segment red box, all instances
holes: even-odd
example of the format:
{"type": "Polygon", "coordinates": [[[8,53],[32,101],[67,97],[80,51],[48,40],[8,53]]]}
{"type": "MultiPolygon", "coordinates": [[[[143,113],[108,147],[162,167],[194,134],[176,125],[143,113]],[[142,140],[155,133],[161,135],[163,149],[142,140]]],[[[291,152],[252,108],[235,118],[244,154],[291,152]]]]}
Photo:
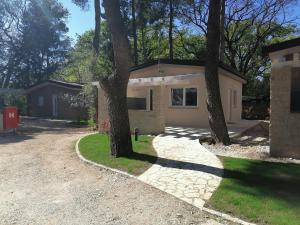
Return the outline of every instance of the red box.
{"type": "Polygon", "coordinates": [[[13,107],[5,107],[3,110],[3,121],[4,129],[14,129],[18,127],[19,119],[17,108],[13,107]]]}

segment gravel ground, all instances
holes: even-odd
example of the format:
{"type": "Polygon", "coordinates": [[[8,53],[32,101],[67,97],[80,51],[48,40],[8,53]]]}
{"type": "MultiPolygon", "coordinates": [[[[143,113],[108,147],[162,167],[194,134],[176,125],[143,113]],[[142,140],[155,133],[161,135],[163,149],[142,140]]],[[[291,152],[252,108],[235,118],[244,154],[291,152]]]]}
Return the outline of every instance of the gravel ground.
{"type": "Polygon", "coordinates": [[[0,224],[6,225],[15,224],[45,224],[82,225],[105,224],[118,225],[177,224],[229,224],[220,219],[203,212],[198,209],[171,196],[131,178],[118,174],[98,169],[82,163],[78,158],[74,149],[75,141],[87,132],[80,129],[66,128],[63,122],[51,122],[43,120],[26,120],[17,136],[10,136],[0,137],[0,224]]]}
{"type": "Polygon", "coordinates": [[[289,158],[275,158],[270,156],[269,135],[268,124],[260,125],[253,128],[244,133],[243,135],[238,137],[232,138],[232,144],[229,146],[220,145],[218,144],[214,145],[210,145],[206,143],[202,143],[203,146],[215,154],[221,156],[241,158],[253,159],[269,161],[273,162],[296,163],[300,163],[300,160],[297,160],[289,158]]]}

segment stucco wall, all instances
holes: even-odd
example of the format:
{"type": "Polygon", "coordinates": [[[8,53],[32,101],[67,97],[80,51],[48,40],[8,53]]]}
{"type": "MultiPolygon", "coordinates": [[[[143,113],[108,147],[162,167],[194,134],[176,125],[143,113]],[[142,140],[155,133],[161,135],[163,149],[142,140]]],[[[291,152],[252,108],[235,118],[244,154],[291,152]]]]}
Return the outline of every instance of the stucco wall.
{"type": "Polygon", "coordinates": [[[270,83],[271,95],[271,109],[270,132],[270,152],[272,156],[281,157],[287,157],[300,158],[300,113],[290,113],[290,99],[292,66],[284,66],[282,67],[272,67],[271,79],[270,83]]]}
{"type": "MultiPolygon", "coordinates": [[[[208,118],[208,114],[206,105],[207,95],[205,80],[205,76],[200,76],[199,78],[190,80],[187,83],[186,81],[182,84],[173,85],[169,85],[164,88],[166,105],[165,108],[166,116],[165,114],[166,121],[166,125],[171,126],[199,127],[209,127],[208,118]],[[197,97],[198,103],[197,107],[171,107],[171,88],[177,88],[175,87],[193,88],[197,88],[197,97]]],[[[241,120],[242,100],[242,83],[229,78],[221,74],[219,77],[221,96],[222,103],[226,122],[230,122],[235,123],[241,120]],[[232,107],[232,115],[230,120],[229,118],[230,109],[229,100],[229,92],[230,88],[237,91],[237,107],[235,108],[232,107]]]]}
{"type": "MultiPolygon", "coordinates": [[[[207,94],[204,73],[204,68],[199,66],[187,66],[163,64],[158,67],[157,65],[131,72],[131,78],[138,78],[179,75],[192,74],[199,74],[199,77],[186,80],[178,81],[176,85],[165,85],[161,87],[157,86],[153,87],[145,86],[130,86],[127,93],[129,97],[144,97],[148,98],[149,93],[149,89],[160,88],[162,93],[160,98],[156,99],[154,104],[162,106],[164,110],[159,112],[154,110],[153,112],[143,111],[129,111],[131,127],[140,127],[147,133],[158,133],[163,131],[163,124],[170,126],[197,127],[203,128],[209,126],[208,121],[208,115],[206,105],[207,94]],[[193,87],[197,88],[197,97],[198,103],[197,107],[171,107],[171,89],[176,87],[186,88],[193,87]],[[164,123],[161,118],[164,118],[164,123]],[[165,114],[162,117],[161,114],[165,114]]],[[[242,104],[242,81],[238,78],[232,78],[233,75],[221,69],[219,78],[221,95],[226,122],[237,122],[241,120],[242,104]],[[232,109],[232,115],[230,120],[229,89],[237,90],[237,107],[232,109]]],[[[101,99],[104,99],[100,89],[99,94],[99,106],[103,108],[99,110],[99,117],[102,122],[108,118],[106,106],[101,103],[101,99]]],[[[147,104],[149,104],[149,99],[148,99],[147,104]]],[[[155,91],[157,94],[159,91],[155,91]]]]}
{"type": "Polygon", "coordinates": [[[226,122],[232,123],[236,123],[240,121],[241,120],[242,110],[242,92],[243,84],[240,82],[236,80],[230,78],[222,73],[219,77],[220,90],[223,109],[226,122]],[[235,90],[237,93],[237,102],[236,107],[232,106],[231,108],[230,105],[230,90],[235,90]],[[231,117],[230,115],[231,112],[231,117]]]}
{"type": "Polygon", "coordinates": [[[181,84],[171,85],[164,87],[165,95],[165,110],[166,126],[173,126],[196,127],[208,127],[208,116],[206,106],[206,100],[207,96],[205,83],[204,76],[195,79],[189,80],[187,84],[186,82],[181,84]],[[197,97],[198,105],[195,107],[175,107],[171,106],[171,88],[197,88],[197,97]]]}
{"type": "MultiPolygon", "coordinates": [[[[171,126],[201,127],[208,127],[208,115],[206,105],[207,94],[204,73],[204,67],[198,66],[172,65],[170,64],[162,64],[158,65],[155,65],[141,69],[132,72],[130,78],[136,78],[153,77],[166,76],[190,74],[203,74],[199,78],[182,81],[178,84],[174,85],[169,85],[164,87],[165,109],[165,115],[166,125],[171,126]],[[173,107],[170,105],[171,99],[171,89],[177,87],[198,87],[198,107],[173,107]]],[[[239,78],[222,69],[219,69],[220,74],[219,78],[222,103],[226,122],[230,122],[235,123],[241,120],[242,106],[242,80],[239,78]],[[237,106],[231,108],[231,117],[230,114],[230,89],[237,91],[237,106]]],[[[128,94],[133,94],[134,92],[129,88],[128,94]]]]}
{"type": "MultiPolygon", "coordinates": [[[[149,98],[148,92],[151,88],[153,91],[153,111],[147,110],[129,110],[129,116],[131,131],[133,133],[135,128],[139,128],[141,134],[158,134],[164,132],[165,124],[164,114],[163,112],[164,106],[163,95],[163,91],[161,91],[161,87],[155,86],[157,87],[140,88],[136,89],[128,90],[128,97],[145,97],[149,98]]],[[[99,131],[103,133],[103,124],[108,121],[108,116],[107,99],[105,96],[104,91],[100,88],[98,88],[98,97],[99,113],[98,117],[99,121],[99,131]]]]}

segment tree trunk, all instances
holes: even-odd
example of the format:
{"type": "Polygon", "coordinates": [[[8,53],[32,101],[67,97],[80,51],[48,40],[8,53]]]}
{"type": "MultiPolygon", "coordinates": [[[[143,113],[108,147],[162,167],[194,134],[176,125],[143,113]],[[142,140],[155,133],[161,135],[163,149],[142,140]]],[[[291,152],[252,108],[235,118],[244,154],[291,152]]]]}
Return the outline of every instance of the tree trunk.
{"type": "Polygon", "coordinates": [[[133,38],[134,44],[133,42],[134,46],[134,65],[138,65],[138,57],[137,40],[137,30],[136,21],[136,17],[135,12],[136,14],[135,7],[135,0],[132,0],[132,18],[133,38]]]}
{"type": "Polygon", "coordinates": [[[101,23],[101,11],[100,0],[94,0],[95,14],[95,32],[93,40],[93,44],[94,52],[96,55],[97,57],[99,54],[100,45],[100,41],[101,23]]]}
{"type": "Polygon", "coordinates": [[[114,56],[115,72],[106,79],[101,81],[101,84],[108,98],[108,108],[111,127],[110,137],[111,153],[115,157],[131,155],[133,151],[131,139],[129,119],[127,104],[127,87],[130,74],[130,48],[126,30],[122,18],[120,10],[120,4],[119,0],[104,0],[103,5],[104,6],[108,25],[112,38],[114,56]]]}
{"type": "Polygon", "coordinates": [[[173,60],[173,0],[169,0],[169,9],[170,13],[169,18],[169,59],[172,60],[173,60]]]}
{"type": "Polygon", "coordinates": [[[146,52],[145,39],[145,33],[144,29],[145,29],[143,24],[141,29],[142,41],[142,47],[143,57],[143,61],[144,63],[148,61],[146,52]]]}
{"type": "Polygon", "coordinates": [[[225,49],[225,14],[226,0],[222,0],[221,3],[222,3],[221,8],[220,25],[220,61],[222,62],[224,61],[225,49]]]}
{"type": "Polygon", "coordinates": [[[132,147],[131,137],[130,130],[129,118],[127,106],[127,85],[121,82],[118,82],[118,78],[115,78],[114,81],[112,80],[109,85],[102,85],[107,97],[108,101],[108,110],[111,129],[110,132],[110,138],[111,154],[116,157],[123,156],[128,156],[133,152],[132,147]]]}
{"type": "Polygon", "coordinates": [[[207,53],[205,73],[205,77],[207,89],[208,96],[207,103],[207,107],[209,115],[209,122],[211,129],[211,133],[212,137],[217,143],[221,142],[226,145],[230,145],[230,141],[223,111],[220,93],[219,80],[218,72],[219,64],[220,38],[220,17],[221,5],[219,0],[210,0],[209,7],[208,29],[207,36],[207,53]]]}

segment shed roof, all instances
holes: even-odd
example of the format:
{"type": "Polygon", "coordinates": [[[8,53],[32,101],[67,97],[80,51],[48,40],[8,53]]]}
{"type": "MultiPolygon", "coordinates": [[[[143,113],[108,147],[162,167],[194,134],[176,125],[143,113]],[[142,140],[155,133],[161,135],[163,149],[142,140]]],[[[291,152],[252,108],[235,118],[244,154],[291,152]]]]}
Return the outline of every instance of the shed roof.
{"type": "Polygon", "coordinates": [[[31,91],[32,90],[48,84],[53,84],[68,88],[77,89],[82,89],[83,85],[83,84],[68,82],[62,81],[51,79],[49,80],[43,81],[35,84],[26,89],[27,91],[31,91]]]}
{"type": "MultiPolygon", "coordinates": [[[[131,68],[131,71],[134,71],[148,67],[159,64],[168,64],[177,65],[196,66],[200,66],[204,67],[206,63],[205,60],[184,60],[176,59],[172,60],[168,59],[155,59],[139,65],[135,66],[131,68]]],[[[223,62],[219,62],[219,67],[223,69],[244,80],[245,80],[245,78],[235,70],[235,69],[228,65],[223,62]]]]}
{"type": "Polygon", "coordinates": [[[278,43],[273,44],[266,46],[263,47],[262,52],[264,56],[267,56],[269,53],[278,51],[286,49],[295,47],[300,46],[300,37],[297,38],[285,41],[278,43]]]}

